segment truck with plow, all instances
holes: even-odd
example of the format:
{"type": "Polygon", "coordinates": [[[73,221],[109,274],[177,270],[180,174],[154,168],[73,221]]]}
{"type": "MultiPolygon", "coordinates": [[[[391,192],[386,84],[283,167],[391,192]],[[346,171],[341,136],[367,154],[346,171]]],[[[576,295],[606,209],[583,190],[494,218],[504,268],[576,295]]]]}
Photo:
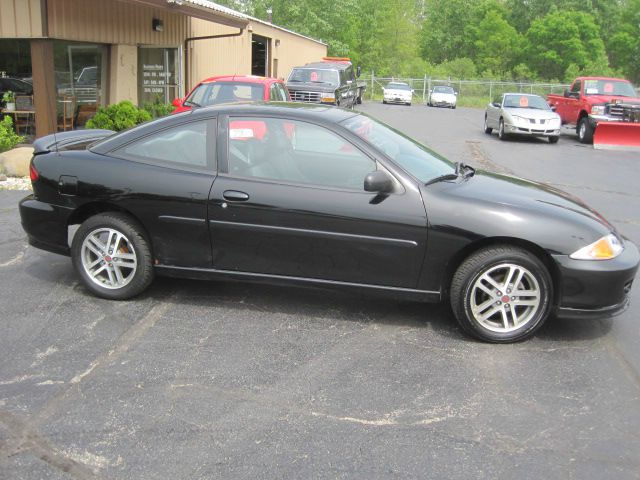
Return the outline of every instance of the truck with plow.
{"type": "Polygon", "coordinates": [[[631,83],[623,79],[603,77],[578,77],[569,88],[561,95],[550,94],[547,98],[549,104],[560,116],[563,124],[575,125],[579,141],[586,144],[593,143],[595,148],[614,149],[640,148],[640,98],[631,83]]]}

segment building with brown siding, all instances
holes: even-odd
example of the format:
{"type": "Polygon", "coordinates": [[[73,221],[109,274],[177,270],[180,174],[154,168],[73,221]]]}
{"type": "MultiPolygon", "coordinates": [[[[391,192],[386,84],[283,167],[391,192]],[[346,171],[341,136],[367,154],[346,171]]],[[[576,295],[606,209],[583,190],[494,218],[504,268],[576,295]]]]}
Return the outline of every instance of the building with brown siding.
{"type": "Polygon", "coordinates": [[[207,0],[0,0],[0,91],[11,89],[20,96],[16,109],[26,110],[32,100],[32,118],[37,136],[70,128],[81,128],[99,106],[129,100],[139,105],[149,102],[169,102],[187,92],[199,80],[213,75],[246,74],[286,77],[293,66],[317,60],[327,54],[326,44],[223,7],[207,0]]]}

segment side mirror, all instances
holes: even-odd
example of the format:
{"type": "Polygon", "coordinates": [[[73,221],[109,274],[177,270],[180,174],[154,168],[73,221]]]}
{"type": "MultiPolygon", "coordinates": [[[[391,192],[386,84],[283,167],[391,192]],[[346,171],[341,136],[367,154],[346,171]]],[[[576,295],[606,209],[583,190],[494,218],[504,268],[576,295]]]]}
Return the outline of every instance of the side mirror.
{"type": "Polygon", "coordinates": [[[457,96],[458,94],[458,92],[454,92],[454,95],[457,96]]]}
{"type": "Polygon", "coordinates": [[[183,106],[183,101],[185,101],[181,98],[177,98],[173,100],[172,105],[177,108],[179,108],[183,106]]]}
{"type": "Polygon", "coordinates": [[[356,71],[356,77],[360,77],[361,73],[361,66],[357,66],[356,71]]]}
{"type": "Polygon", "coordinates": [[[555,112],[557,108],[556,105],[550,105],[551,110],[554,112],[555,112]]]}
{"type": "Polygon", "coordinates": [[[368,192],[381,193],[389,193],[393,192],[393,180],[389,174],[381,170],[377,170],[370,173],[365,177],[364,182],[364,190],[368,192]]]}
{"type": "Polygon", "coordinates": [[[500,102],[493,102],[492,105],[497,108],[500,108],[501,106],[500,102]]]}
{"type": "Polygon", "coordinates": [[[564,92],[564,96],[565,98],[569,98],[570,97],[570,93],[568,89],[565,89],[564,92]]]}

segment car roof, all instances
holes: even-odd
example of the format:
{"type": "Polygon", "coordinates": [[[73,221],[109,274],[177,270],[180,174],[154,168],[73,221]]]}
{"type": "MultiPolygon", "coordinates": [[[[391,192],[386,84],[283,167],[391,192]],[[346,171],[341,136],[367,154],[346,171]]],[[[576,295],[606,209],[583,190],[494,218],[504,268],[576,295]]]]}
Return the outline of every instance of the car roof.
{"type": "Polygon", "coordinates": [[[359,113],[331,106],[308,104],[297,102],[249,102],[245,103],[231,103],[202,107],[160,118],[143,124],[110,137],[91,147],[91,151],[100,154],[106,154],[136,139],[173,126],[193,121],[209,119],[221,115],[248,116],[282,116],[302,121],[314,121],[319,124],[334,124],[358,115],[359,113]]]}
{"type": "Polygon", "coordinates": [[[259,76],[249,75],[226,75],[222,76],[217,76],[208,78],[199,82],[202,84],[206,83],[225,82],[240,82],[247,83],[266,84],[278,82],[282,82],[282,80],[276,78],[259,76]]]}
{"type": "Polygon", "coordinates": [[[540,95],[536,94],[525,93],[519,92],[506,92],[502,94],[504,95],[503,96],[510,95],[527,96],[544,98],[540,95]]]}

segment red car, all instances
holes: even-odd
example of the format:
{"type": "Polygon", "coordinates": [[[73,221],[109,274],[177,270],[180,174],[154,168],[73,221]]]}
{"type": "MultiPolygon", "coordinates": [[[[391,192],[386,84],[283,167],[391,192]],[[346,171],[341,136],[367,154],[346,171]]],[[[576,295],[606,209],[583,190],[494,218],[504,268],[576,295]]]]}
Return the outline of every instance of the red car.
{"type": "Polygon", "coordinates": [[[191,108],[218,104],[251,101],[290,101],[290,97],[283,80],[273,78],[257,76],[218,76],[206,79],[196,85],[186,97],[174,99],[173,104],[176,108],[173,113],[177,113],[190,110],[191,108]]]}

